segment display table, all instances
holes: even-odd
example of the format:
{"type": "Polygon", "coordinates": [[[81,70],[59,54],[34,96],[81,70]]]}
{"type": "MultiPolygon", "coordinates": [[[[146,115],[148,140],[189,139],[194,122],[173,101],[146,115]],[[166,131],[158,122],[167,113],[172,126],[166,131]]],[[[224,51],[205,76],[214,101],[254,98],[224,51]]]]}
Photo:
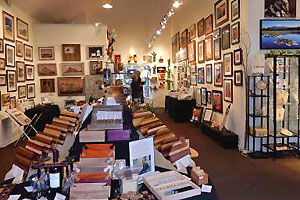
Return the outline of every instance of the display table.
{"type": "Polygon", "coordinates": [[[165,99],[165,111],[168,112],[170,117],[174,119],[174,122],[189,122],[192,116],[192,112],[194,107],[196,106],[196,102],[194,99],[190,100],[179,100],[170,96],[166,96],[165,99]]]}

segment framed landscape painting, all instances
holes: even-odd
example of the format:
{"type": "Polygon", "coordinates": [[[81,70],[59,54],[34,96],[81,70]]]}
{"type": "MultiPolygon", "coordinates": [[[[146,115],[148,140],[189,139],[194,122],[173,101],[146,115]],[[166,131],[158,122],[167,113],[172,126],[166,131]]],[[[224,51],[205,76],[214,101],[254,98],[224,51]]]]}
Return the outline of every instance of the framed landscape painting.
{"type": "Polygon", "coordinates": [[[219,0],[214,4],[214,8],[215,22],[216,27],[218,27],[223,24],[229,20],[229,0],[219,0]]]}
{"type": "Polygon", "coordinates": [[[84,75],[84,63],[62,63],[61,65],[62,75],[65,76],[80,76],[84,75]]]}
{"type": "Polygon", "coordinates": [[[81,61],[81,49],[80,44],[62,44],[62,53],[63,61],[81,61]]]}
{"type": "Polygon", "coordinates": [[[41,64],[37,64],[38,71],[38,75],[41,76],[56,76],[57,74],[57,68],[56,63],[39,63],[41,64]]]}
{"type": "Polygon", "coordinates": [[[17,37],[24,40],[28,41],[29,39],[29,32],[28,23],[27,23],[22,20],[18,18],[17,19],[17,37]]]}
{"type": "Polygon", "coordinates": [[[3,21],[3,25],[2,23],[3,29],[3,37],[5,40],[12,41],[12,43],[15,39],[15,30],[14,21],[14,17],[8,13],[4,11],[2,13],[3,21]]]}
{"type": "Polygon", "coordinates": [[[39,60],[55,60],[55,51],[54,47],[40,47],[39,46],[38,51],[39,60]]]}
{"type": "Polygon", "coordinates": [[[58,91],[58,96],[84,96],[84,78],[80,77],[58,77],[57,81],[58,91]]]}

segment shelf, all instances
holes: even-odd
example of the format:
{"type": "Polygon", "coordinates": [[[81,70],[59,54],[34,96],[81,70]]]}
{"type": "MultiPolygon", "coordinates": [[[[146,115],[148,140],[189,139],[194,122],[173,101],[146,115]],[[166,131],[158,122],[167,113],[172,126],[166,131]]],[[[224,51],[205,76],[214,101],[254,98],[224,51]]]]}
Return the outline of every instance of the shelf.
{"type": "MultiPolygon", "coordinates": [[[[289,151],[293,150],[292,148],[287,145],[283,144],[278,144],[280,143],[276,144],[276,151],[289,151]]],[[[270,145],[264,144],[263,145],[263,146],[271,150],[271,151],[275,151],[275,149],[274,144],[268,144],[270,145]]]]}

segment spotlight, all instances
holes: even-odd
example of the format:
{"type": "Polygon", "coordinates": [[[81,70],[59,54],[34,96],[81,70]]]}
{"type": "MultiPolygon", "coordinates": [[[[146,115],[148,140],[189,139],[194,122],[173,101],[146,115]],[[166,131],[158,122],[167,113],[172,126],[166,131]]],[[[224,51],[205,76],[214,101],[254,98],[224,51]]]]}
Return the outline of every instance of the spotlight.
{"type": "Polygon", "coordinates": [[[102,7],[106,9],[110,9],[114,7],[110,4],[108,3],[107,3],[102,6],[102,7]]]}
{"type": "Polygon", "coordinates": [[[173,7],[176,8],[178,8],[180,5],[179,1],[177,0],[173,3],[173,7]]]}
{"type": "Polygon", "coordinates": [[[157,30],[156,32],[158,36],[159,35],[161,34],[161,30],[157,30]]]}

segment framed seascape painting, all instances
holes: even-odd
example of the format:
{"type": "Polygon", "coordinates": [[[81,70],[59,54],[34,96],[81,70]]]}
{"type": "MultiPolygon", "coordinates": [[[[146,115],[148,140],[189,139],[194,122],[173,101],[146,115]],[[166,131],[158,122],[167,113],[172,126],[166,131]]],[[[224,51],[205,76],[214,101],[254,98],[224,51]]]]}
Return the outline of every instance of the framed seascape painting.
{"type": "Polygon", "coordinates": [[[18,99],[26,98],[26,86],[24,85],[20,86],[18,86],[18,99]]]}
{"type": "Polygon", "coordinates": [[[41,64],[37,64],[38,72],[38,76],[56,76],[57,74],[57,68],[56,63],[39,63],[41,64]]]}
{"type": "Polygon", "coordinates": [[[221,113],[223,113],[223,102],[222,91],[213,90],[212,93],[212,105],[213,111],[221,113]]]}
{"type": "Polygon", "coordinates": [[[80,44],[62,44],[62,53],[63,61],[81,61],[81,49],[80,44]]]}
{"type": "Polygon", "coordinates": [[[8,13],[4,11],[2,12],[3,22],[3,37],[5,40],[12,41],[12,43],[15,39],[15,30],[14,21],[14,17],[8,13]]]}
{"type": "Polygon", "coordinates": [[[212,14],[210,15],[206,18],[205,19],[204,25],[205,35],[207,35],[213,32],[213,16],[212,14]]]}
{"type": "Polygon", "coordinates": [[[20,61],[17,61],[16,64],[17,78],[17,82],[25,82],[26,79],[25,74],[25,63],[20,61]]]}
{"type": "Polygon", "coordinates": [[[203,40],[199,42],[198,43],[198,63],[200,64],[205,62],[205,56],[204,58],[205,49],[204,40],[203,40]]]}
{"type": "Polygon", "coordinates": [[[6,86],[6,75],[4,74],[0,74],[0,86],[6,86]]]}
{"type": "Polygon", "coordinates": [[[221,38],[217,38],[219,39],[214,40],[214,60],[221,60],[221,38]]]}
{"type": "Polygon", "coordinates": [[[180,46],[182,48],[183,48],[187,47],[188,43],[188,29],[186,29],[181,33],[180,46]]]}
{"type": "Polygon", "coordinates": [[[5,59],[4,58],[0,58],[0,70],[5,70],[5,59]]]}
{"type": "Polygon", "coordinates": [[[204,18],[202,18],[197,24],[198,33],[198,37],[200,37],[204,35],[205,34],[204,25],[204,18]]]}
{"type": "Polygon", "coordinates": [[[6,66],[11,67],[15,67],[15,47],[11,45],[7,44],[5,46],[5,60],[6,66]]]}
{"type": "Polygon", "coordinates": [[[190,63],[192,63],[196,62],[196,41],[193,41],[189,43],[188,46],[188,59],[190,63]]]}
{"type": "Polygon", "coordinates": [[[231,53],[227,53],[223,55],[224,72],[224,76],[227,77],[232,77],[233,75],[233,66],[232,53],[230,52],[231,53]]]}
{"type": "Polygon", "coordinates": [[[206,106],[207,104],[207,88],[201,88],[201,105],[202,105],[206,106]]]}
{"type": "Polygon", "coordinates": [[[240,41],[240,22],[238,22],[234,24],[231,26],[231,41],[232,45],[238,44],[240,41]]]}
{"type": "Polygon", "coordinates": [[[35,79],[34,74],[34,65],[26,65],[26,69],[25,67],[26,71],[25,75],[26,73],[26,79],[27,81],[31,81],[35,79]]]}
{"type": "Polygon", "coordinates": [[[231,40],[230,35],[230,24],[225,25],[227,26],[222,27],[222,50],[225,50],[230,48],[230,44],[231,40]]]}
{"type": "Polygon", "coordinates": [[[237,70],[235,71],[234,72],[234,85],[237,86],[243,86],[243,71],[241,70],[237,70]]]}
{"type": "Polygon", "coordinates": [[[224,100],[228,102],[233,102],[233,81],[230,79],[225,79],[224,82],[224,100]]]}
{"type": "Polygon", "coordinates": [[[24,56],[24,44],[22,42],[18,41],[16,41],[16,56],[19,57],[23,58],[24,56]]]}
{"type": "Polygon", "coordinates": [[[29,61],[32,62],[33,60],[33,47],[29,45],[25,44],[24,47],[24,59],[25,61],[29,61]]]}
{"type": "Polygon", "coordinates": [[[17,84],[16,71],[12,70],[6,70],[7,84],[7,92],[15,92],[17,89],[17,84]]]}
{"type": "Polygon", "coordinates": [[[87,59],[90,60],[96,59],[100,59],[104,58],[104,46],[99,45],[96,45],[92,46],[87,46],[87,50],[86,48],[87,54],[87,59]]]}
{"type": "Polygon", "coordinates": [[[28,41],[29,39],[29,32],[28,23],[27,23],[22,20],[18,18],[17,19],[17,37],[24,40],[28,41]]]}
{"type": "Polygon", "coordinates": [[[196,24],[193,24],[193,25],[189,27],[189,41],[191,41],[196,38],[196,24]]]}
{"type": "Polygon", "coordinates": [[[55,50],[53,46],[51,47],[40,47],[38,48],[38,52],[39,60],[55,60],[55,50]]]}
{"type": "Polygon", "coordinates": [[[27,93],[27,98],[30,99],[35,98],[35,84],[28,84],[26,85],[27,93]]]}
{"type": "Polygon", "coordinates": [[[295,18],[296,16],[296,0],[264,0],[265,4],[265,11],[264,13],[265,17],[280,18],[295,18]]]}
{"type": "Polygon", "coordinates": [[[242,49],[238,49],[234,50],[234,54],[233,52],[234,56],[233,54],[234,60],[234,65],[241,65],[243,61],[243,56],[242,49]]]}
{"type": "Polygon", "coordinates": [[[58,96],[84,96],[84,78],[80,77],[58,77],[57,81],[58,91],[58,96]]]}
{"type": "Polygon", "coordinates": [[[102,73],[103,73],[103,62],[101,61],[90,61],[89,66],[90,64],[90,74],[93,75],[98,75],[102,73]]]}
{"type": "Polygon", "coordinates": [[[191,73],[191,85],[193,86],[197,86],[197,74],[195,73],[191,73]]]}
{"type": "Polygon", "coordinates": [[[218,27],[223,24],[229,20],[229,0],[219,0],[214,4],[214,8],[215,22],[216,27],[218,27]]]}
{"type": "Polygon", "coordinates": [[[217,86],[222,87],[223,81],[223,63],[221,62],[217,63],[215,63],[214,66],[214,85],[217,86]]]}
{"type": "Polygon", "coordinates": [[[233,0],[231,3],[231,21],[233,22],[239,19],[240,17],[240,0],[233,0]]]}
{"type": "Polygon", "coordinates": [[[212,83],[212,64],[207,64],[206,67],[206,83],[212,83]]]}
{"type": "Polygon", "coordinates": [[[55,79],[40,79],[40,89],[41,91],[39,92],[44,93],[51,93],[55,92],[55,79]]]}
{"type": "Polygon", "coordinates": [[[205,60],[208,61],[213,60],[213,44],[212,35],[211,35],[205,38],[205,60]]]}
{"type": "Polygon", "coordinates": [[[65,76],[83,76],[84,74],[84,63],[62,63],[61,65],[62,75],[65,76]]]}
{"type": "Polygon", "coordinates": [[[205,71],[204,73],[204,67],[200,67],[199,69],[198,67],[198,84],[205,84],[205,79],[204,75],[205,71]]]}

